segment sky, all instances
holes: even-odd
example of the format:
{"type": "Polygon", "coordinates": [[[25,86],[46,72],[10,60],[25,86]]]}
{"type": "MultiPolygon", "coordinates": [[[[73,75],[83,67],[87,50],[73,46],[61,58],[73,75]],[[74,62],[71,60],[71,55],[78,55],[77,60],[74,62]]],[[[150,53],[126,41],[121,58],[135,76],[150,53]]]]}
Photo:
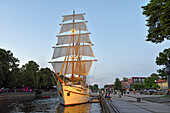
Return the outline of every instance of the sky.
{"type": "Polygon", "coordinates": [[[100,88],[107,84],[113,84],[116,78],[122,80],[124,76],[128,78],[133,77],[148,77],[158,69],[162,67],[156,65],[155,60],[159,53],[160,52],[167,48],[169,48],[170,42],[166,41],[160,44],[154,44],[150,42],[146,42],[147,31],[146,22],[146,17],[142,15],[142,11],[141,6],[145,6],[150,0],[0,0],[0,48],[12,51],[15,57],[17,57],[20,61],[20,67],[29,61],[33,60],[39,64],[41,68],[47,67],[52,68],[51,64],[47,63],[52,59],[53,50],[52,46],[54,46],[57,42],[57,38],[56,36],[59,32],[60,28],[60,24],[62,20],[62,15],[72,14],[74,8],[76,13],[86,13],[85,18],[88,22],[87,27],[90,33],[91,31],[90,38],[94,45],[93,48],[95,57],[99,60],[94,63],[89,75],[89,84],[98,84],[100,88]]]}

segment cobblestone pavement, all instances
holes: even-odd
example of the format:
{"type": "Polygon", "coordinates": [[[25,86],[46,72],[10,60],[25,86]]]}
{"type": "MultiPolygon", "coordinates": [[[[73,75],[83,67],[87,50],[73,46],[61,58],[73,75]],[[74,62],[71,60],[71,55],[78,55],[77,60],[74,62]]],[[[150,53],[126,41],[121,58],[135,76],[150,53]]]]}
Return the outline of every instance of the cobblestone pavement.
{"type": "Polygon", "coordinates": [[[160,95],[142,95],[142,96],[130,94],[131,95],[125,96],[121,96],[121,98],[119,98],[119,95],[111,95],[112,99],[111,99],[114,106],[117,107],[118,110],[122,113],[170,113],[170,106],[167,106],[170,104],[164,103],[156,103],[148,101],[141,99],[141,102],[137,102],[137,97],[160,97],[160,95]]]}

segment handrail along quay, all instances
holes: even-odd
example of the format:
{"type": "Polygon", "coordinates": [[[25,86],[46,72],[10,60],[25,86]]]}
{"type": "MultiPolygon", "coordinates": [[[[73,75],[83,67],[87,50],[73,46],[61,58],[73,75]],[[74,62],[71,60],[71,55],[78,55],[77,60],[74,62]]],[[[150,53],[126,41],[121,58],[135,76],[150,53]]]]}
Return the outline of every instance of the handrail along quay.
{"type": "Polygon", "coordinates": [[[101,94],[99,94],[99,98],[102,109],[102,112],[105,113],[120,113],[118,109],[116,108],[110,100],[106,100],[101,94]]]}

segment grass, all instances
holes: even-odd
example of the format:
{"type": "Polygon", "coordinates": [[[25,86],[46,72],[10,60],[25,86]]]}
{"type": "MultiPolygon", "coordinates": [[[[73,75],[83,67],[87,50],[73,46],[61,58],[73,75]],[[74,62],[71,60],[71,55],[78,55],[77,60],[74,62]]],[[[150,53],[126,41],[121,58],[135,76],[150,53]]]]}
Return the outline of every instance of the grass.
{"type": "Polygon", "coordinates": [[[162,97],[164,98],[169,98],[169,95],[165,95],[165,96],[162,97]]]}

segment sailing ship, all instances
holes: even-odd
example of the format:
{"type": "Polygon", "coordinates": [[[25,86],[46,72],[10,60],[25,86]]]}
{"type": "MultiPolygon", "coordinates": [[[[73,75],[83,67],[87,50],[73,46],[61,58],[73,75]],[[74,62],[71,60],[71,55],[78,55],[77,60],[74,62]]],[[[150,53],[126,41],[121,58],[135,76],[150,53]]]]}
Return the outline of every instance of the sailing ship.
{"type": "Polygon", "coordinates": [[[60,101],[61,104],[66,106],[68,105],[72,105],[85,103],[89,101],[90,99],[90,89],[89,89],[87,84],[86,83],[86,76],[88,75],[92,65],[94,61],[97,61],[94,56],[94,54],[92,48],[93,45],[90,40],[89,35],[90,33],[87,28],[85,19],[84,17],[85,13],[79,14],[75,14],[75,10],[73,10],[73,14],[71,15],[64,15],[63,18],[60,31],[58,35],[57,34],[58,39],[57,44],[53,47],[54,49],[52,60],[49,62],[52,64],[53,68],[54,71],[52,71],[54,75],[58,78],[58,84],[57,89],[58,87],[58,93],[60,101]],[[64,76],[63,79],[62,79],[58,76],[64,76]],[[70,76],[72,77],[67,77],[70,76]]]}

